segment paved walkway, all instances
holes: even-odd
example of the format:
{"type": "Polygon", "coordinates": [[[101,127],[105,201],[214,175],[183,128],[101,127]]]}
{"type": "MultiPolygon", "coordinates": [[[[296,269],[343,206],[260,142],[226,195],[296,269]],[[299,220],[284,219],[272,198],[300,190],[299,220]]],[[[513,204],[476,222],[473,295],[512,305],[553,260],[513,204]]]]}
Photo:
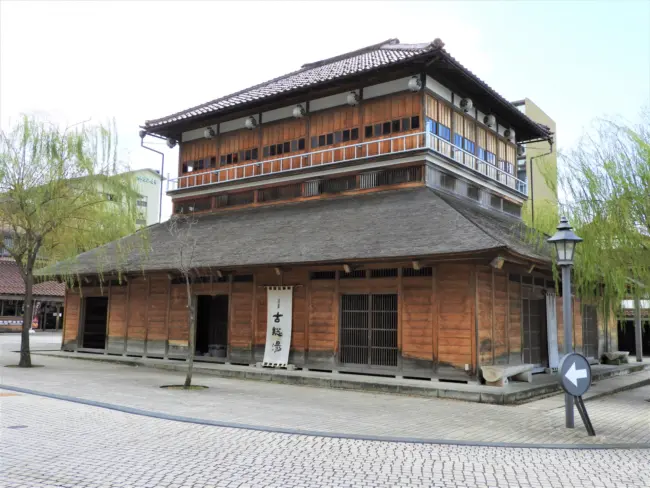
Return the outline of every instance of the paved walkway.
{"type": "MultiPolygon", "coordinates": [[[[375,438],[407,438],[418,440],[481,443],[506,443],[540,445],[625,444],[650,445],[650,387],[644,387],[588,401],[587,407],[597,433],[597,437],[588,437],[577,419],[577,428],[569,431],[563,427],[563,398],[559,395],[518,406],[504,406],[353,391],[323,389],[272,383],[228,379],[197,374],[194,383],[210,386],[204,391],[184,391],[159,389],[161,385],[182,383],[183,373],[97,362],[39,356],[34,356],[35,362],[46,367],[32,369],[0,368],[0,384],[178,416],[291,431],[364,436],[375,438]]],[[[633,380],[632,375],[601,380],[595,388],[611,389],[614,383],[633,380]]],[[[4,364],[15,364],[17,354],[4,352],[0,361],[4,364]]],[[[633,376],[650,381],[650,372],[642,372],[633,376]]]]}
{"type": "Polygon", "coordinates": [[[133,415],[85,405],[35,396],[0,391],[2,414],[0,418],[0,486],[7,488],[38,488],[57,487],[80,488],[262,488],[335,487],[339,488],[456,487],[569,487],[573,488],[610,487],[647,488],[650,484],[650,467],[647,450],[572,450],[522,449],[379,442],[282,434],[190,424],[133,415]]]}

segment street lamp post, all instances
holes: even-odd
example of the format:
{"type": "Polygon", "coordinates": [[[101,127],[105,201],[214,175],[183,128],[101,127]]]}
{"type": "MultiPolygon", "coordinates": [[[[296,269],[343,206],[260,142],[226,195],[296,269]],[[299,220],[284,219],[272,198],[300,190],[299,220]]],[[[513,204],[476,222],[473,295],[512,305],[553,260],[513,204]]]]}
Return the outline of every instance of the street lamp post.
{"type": "MultiPolygon", "coordinates": [[[[573,265],[575,248],[578,243],[583,240],[573,232],[566,217],[562,217],[558,226],[556,234],[547,240],[556,246],[557,264],[561,267],[562,277],[563,312],[564,334],[564,350],[565,354],[571,353],[573,349],[572,341],[573,329],[572,325],[571,298],[571,269],[573,265]]],[[[565,392],[565,419],[567,428],[574,428],[574,420],[573,397],[565,392]]]]}

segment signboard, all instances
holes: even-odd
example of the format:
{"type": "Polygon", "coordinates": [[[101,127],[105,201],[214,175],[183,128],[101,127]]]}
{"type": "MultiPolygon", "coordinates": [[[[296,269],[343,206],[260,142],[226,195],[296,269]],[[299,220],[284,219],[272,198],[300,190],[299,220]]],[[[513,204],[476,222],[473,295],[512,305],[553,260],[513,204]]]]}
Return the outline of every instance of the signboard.
{"type": "Polygon", "coordinates": [[[589,388],[591,384],[591,368],[589,362],[583,355],[576,353],[571,353],[564,356],[560,362],[559,367],[559,382],[565,392],[573,396],[578,397],[582,396],[589,388]]]}
{"type": "Polygon", "coordinates": [[[263,362],[263,366],[279,367],[287,367],[291,341],[292,323],[292,304],[293,286],[271,286],[267,288],[267,330],[265,351],[263,362]]]}

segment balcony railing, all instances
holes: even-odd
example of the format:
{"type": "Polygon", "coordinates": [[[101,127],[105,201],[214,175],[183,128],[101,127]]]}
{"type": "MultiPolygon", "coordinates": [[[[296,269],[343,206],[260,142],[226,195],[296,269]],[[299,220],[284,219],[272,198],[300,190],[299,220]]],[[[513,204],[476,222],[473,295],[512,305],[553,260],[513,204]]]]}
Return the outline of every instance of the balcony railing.
{"type": "Polygon", "coordinates": [[[197,172],[176,178],[167,178],[167,191],[205,186],[220,183],[239,181],[257,177],[297,171],[303,169],[330,165],[388,155],[398,154],[427,149],[453,160],[474,172],[486,176],[507,186],[527,196],[527,183],[500,168],[467,152],[434,134],[427,132],[419,132],[316,151],[222,168],[204,172],[197,172]]]}

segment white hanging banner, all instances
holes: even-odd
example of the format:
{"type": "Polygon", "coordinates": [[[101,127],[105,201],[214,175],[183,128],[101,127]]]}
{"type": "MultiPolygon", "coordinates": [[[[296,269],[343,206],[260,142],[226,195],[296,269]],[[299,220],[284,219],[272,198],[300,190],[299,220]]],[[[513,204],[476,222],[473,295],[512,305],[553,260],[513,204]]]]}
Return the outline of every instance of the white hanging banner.
{"type": "Polygon", "coordinates": [[[263,362],[263,366],[281,367],[286,367],[288,363],[289,353],[291,341],[292,321],[292,304],[293,286],[271,286],[267,288],[267,330],[265,351],[263,362]]]}
{"type": "Polygon", "coordinates": [[[556,297],[555,293],[547,293],[546,296],[547,324],[547,335],[548,349],[549,367],[552,371],[557,369],[559,365],[558,336],[556,309],[556,297]]]}

